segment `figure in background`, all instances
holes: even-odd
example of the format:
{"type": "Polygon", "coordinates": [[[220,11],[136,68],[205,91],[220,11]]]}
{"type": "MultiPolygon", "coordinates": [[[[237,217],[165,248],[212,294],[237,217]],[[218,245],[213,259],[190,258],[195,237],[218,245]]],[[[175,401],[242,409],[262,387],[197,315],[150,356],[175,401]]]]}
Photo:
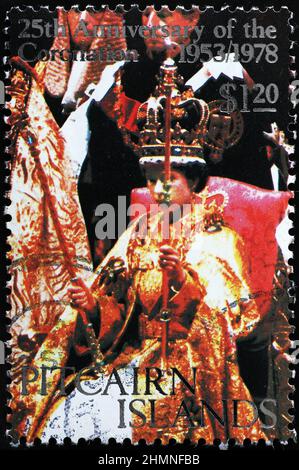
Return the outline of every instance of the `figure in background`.
{"type": "MultiPolygon", "coordinates": [[[[210,146],[205,148],[205,156],[211,175],[227,177],[268,189],[273,189],[273,184],[266,146],[275,147],[275,143],[266,138],[263,131],[270,132],[272,119],[267,113],[241,113],[243,86],[247,87],[249,96],[255,83],[241,64],[231,57],[219,62],[213,58],[203,63],[199,59],[193,63],[180,63],[180,50],[196,38],[195,29],[201,26],[201,17],[199,8],[195,7],[189,11],[179,7],[174,11],[164,8],[157,12],[153,7],[149,7],[138,17],[143,26],[161,28],[161,37],[140,39],[133,42],[127,37],[128,48],[136,46],[139,53],[139,60],[127,62],[123,65],[121,77],[116,78],[116,84],[99,104],[96,99],[91,102],[87,113],[90,131],[89,152],[80,176],[79,185],[80,197],[84,205],[84,199],[88,200],[88,194],[93,194],[93,206],[106,202],[116,207],[118,195],[125,195],[129,200],[131,189],[144,185],[134,153],[128,145],[126,137],[128,133],[133,137],[136,131],[138,103],[146,102],[154,92],[157,74],[164,59],[168,56],[172,56],[176,62],[180,74],[197,97],[211,103],[211,114],[208,126],[210,146]],[[219,91],[228,84],[235,87],[234,96],[237,103],[237,109],[223,112],[220,107],[226,104],[219,91]],[[187,38],[162,37],[162,27],[170,27],[175,24],[183,27],[189,26],[187,38]],[[117,103],[115,109],[107,108],[108,101],[117,103]],[[129,117],[123,126],[120,115],[129,117]],[[108,182],[117,178],[114,188],[108,182]],[[115,167],[119,168],[119,179],[115,174],[115,167]],[[122,105],[124,98],[128,101],[126,105],[122,105]],[[112,137],[107,141],[108,132],[112,137]]],[[[126,25],[135,24],[138,16],[132,12],[125,15],[126,25]]],[[[96,218],[83,209],[87,225],[96,224],[96,218]]],[[[97,242],[93,234],[94,230],[90,230],[92,247],[97,242]]]]}

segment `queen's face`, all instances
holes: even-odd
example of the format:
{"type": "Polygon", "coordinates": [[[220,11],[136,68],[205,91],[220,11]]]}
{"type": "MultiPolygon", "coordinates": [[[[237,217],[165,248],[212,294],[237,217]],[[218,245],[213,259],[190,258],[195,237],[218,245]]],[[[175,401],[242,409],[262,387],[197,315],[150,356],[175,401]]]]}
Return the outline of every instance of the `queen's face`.
{"type": "MultiPolygon", "coordinates": [[[[184,175],[184,174],[176,170],[172,170],[171,173],[169,193],[169,204],[176,204],[181,206],[185,204],[189,204],[191,202],[192,188],[191,184],[184,175]]],[[[165,201],[165,190],[164,183],[165,181],[163,169],[160,167],[147,169],[146,172],[147,185],[153,197],[157,203],[161,203],[165,201]]]]}

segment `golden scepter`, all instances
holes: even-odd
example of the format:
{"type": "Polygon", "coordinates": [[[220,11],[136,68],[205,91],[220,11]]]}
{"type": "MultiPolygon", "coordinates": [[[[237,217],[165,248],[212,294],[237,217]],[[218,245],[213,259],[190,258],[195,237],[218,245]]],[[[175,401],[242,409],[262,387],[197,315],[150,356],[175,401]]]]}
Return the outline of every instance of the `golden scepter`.
{"type": "MultiPolygon", "coordinates": [[[[162,84],[166,98],[165,111],[165,148],[164,171],[163,198],[163,202],[169,206],[170,201],[170,188],[171,166],[170,162],[171,150],[171,98],[173,86],[175,85],[174,76],[176,69],[173,59],[167,58],[162,67],[163,73],[164,71],[162,84]]],[[[161,339],[161,348],[162,370],[167,368],[169,324],[171,316],[170,311],[168,308],[169,288],[169,278],[166,270],[162,268],[162,305],[160,313],[160,320],[162,324],[161,339]]],[[[167,238],[164,234],[169,232],[165,230],[165,224],[168,224],[168,219],[167,221],[164,216],[162,223],[162,231],[163,235],[162,244],[167,243],[167,238]]]]}

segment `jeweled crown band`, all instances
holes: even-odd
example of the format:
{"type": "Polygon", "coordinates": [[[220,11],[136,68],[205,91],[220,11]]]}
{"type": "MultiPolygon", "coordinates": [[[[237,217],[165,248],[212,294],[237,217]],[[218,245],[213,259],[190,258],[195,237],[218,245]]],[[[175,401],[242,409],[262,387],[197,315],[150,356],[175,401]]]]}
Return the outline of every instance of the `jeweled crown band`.
{"type": "MultiPolygon", "coordinates": [[[[171,156],[170,159],[170,164],[178,165],[197,164],[202,164],[200,165],[206,164],[206,162],[204,158],[196,156],[171,156]]],[[[144,166],[148,164],[155,164],[153,163],[159,164],[159,163],[163,164],[164,162],[164,155],[155,156],[145,156],[140,158],[139,161],[140,166],[144,166]]]]}

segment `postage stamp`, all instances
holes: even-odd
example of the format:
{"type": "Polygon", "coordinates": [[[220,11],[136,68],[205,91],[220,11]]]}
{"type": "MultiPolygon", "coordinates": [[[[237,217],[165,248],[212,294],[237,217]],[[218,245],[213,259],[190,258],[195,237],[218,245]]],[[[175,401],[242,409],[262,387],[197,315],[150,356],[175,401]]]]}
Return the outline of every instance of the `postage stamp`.
{"type": "Polygon", "coordinates": [[[288,130],[291,119],[291,12],[287,7],[250,10],[193,6],[189,9],[178,6],[155,8],[89,6],[85,9],[12,8],[7,12],[9,44],[7,102],[10,146],[9,177],[9,270],[10,368],[8,432],[14,443],[23,435],[30,444],[37,437],[43,442],[97,438],[106,444],[109,439],[169,443],[169,439],[228,443],[228,439],[274,442],[296,439],[290,412],[292,390],[290,364],[294,363],[290,338],[292,332],[290,288],[291,200],[294,187],[292,133],[288,130]]]}

